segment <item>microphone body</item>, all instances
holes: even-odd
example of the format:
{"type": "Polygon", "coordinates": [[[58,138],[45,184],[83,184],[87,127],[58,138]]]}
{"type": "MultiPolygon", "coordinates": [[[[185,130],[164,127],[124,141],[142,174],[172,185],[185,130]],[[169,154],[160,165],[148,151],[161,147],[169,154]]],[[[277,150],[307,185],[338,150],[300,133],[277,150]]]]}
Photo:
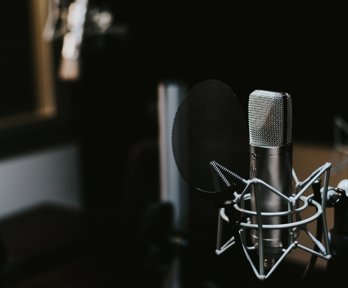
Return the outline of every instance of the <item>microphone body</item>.
{"type": "MultiPolygon", "coordinates": [[[[262,180],[286,196],[291,196],[292,191],[292,108],[290,96],[286,93],[282,93],[260,90],[256,90],[250,94],[248,107],[249,111],[250,165],[250,178],[257,178],[262,180]]],[[[263,264],[265,268],[270,268],[280,256],[283,248],[286,248],[290,242],[288,229],[275,229],[262,229],[264,263],[263,264]]],[[[254,212],[258,209],[262,212],[276,212],[287,211],[288,207],[288,202],[267,188],[261,185],[254,185],[251,191],[251,207],[254,212]]],[[[288,223],[290,220],[288,215],[282,216],[270,216],[262,215],[262,225],[274,225],[288,223]]],[[[259,242],[259,231],[255,229],[251,231],[251,241],[258,251],[260,251],[259,242]]],[[[257,216],[252,216],[252,223],[257,224],[257,216]]]]}

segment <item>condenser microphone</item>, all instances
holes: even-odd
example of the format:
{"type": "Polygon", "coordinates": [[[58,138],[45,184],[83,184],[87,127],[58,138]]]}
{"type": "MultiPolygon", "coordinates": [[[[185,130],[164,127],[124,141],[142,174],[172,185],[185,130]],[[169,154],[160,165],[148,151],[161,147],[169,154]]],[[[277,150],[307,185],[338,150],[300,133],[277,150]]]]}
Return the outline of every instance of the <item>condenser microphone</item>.
{"type": "Polygon", "coordinates": [[[191,89],[179,106],[174,119],[172,134],[172,144],[174,159],[181,174],[188,184],[205,198],[210,200],[219,208],[215,254],[220,255],[236,244],[241,247],[254,273],[259,280],[267,280],[292,250],[299,249],[313,256],[306,269],[304,276],[314,267],[316,256],[327,260],[331,258],[326,216],[326,201],[333,203],[337,194],[328,195],[328,187],[331,163],[326,163],[315,170],[305,179],[301,181],[292,167],[292,101],[288,93],[260,90],[255,90],[249,95],[248,112],[248,126],[236,97],[228,86],[219,81],[212,79],[200,83],[191,89]],[[310,225],[316,221],[316,236],[312,233],[310,225]],[[303,242],[300,232],[313,247],[303,242]],[[249,179],[244,179],[244,175],[249,175],[249,179]],[[249,148],[248,143],[248,127],[249,129],[249,148]],[[246,163],[244,170],[242,163],[246,163]]]}
{"type": "MultiPolygon", "coordinates": [[[[275,92],[262,90],[255,90],[249,96],[248,110],[249,132],[250,156],[250,179],[257,178],[262,180],[288,197],[292,195],[292,104],[290,95],[286,93],[275,92]]],[[[251,207],[253,211],[260,210],[263,216],[260,219],[252,215],[251,220],[254,224],[261,220],[262,225],[273,225],[270,227],[275,227],[279,224],[284,224],[289,222],[288,216],[280,216],[282,211],[287,211],[288,207],[288,202],[264,186],[256,185],[251,188],[251,207]]],[[[257,251],[263,249],[264,267],[270,269],[282,253],[282,249],[288,247],[290,240],[288,230],[271,228],[272,229],[264,229],[261,236],[256,229],[251,230],[251,240],[257,251]],[[260,245],[261,238],[263,239],[260,245]]]]}

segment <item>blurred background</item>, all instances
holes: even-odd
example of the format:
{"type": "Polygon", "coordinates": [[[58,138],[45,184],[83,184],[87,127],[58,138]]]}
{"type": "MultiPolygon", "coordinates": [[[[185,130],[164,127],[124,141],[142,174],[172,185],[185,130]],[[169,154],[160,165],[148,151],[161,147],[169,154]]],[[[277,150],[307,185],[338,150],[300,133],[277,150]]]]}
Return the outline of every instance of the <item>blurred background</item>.
{"type": "MultiPolygon", "coordinates": [[[[175,2],[157,4],[102,0],[27,0],[2,2],[2,90],[0,100],[0,194],[1,280],[4,287],[233,287],[249,287],[254,276],[240,251],[235,250],[219,257],[215,255],[217,209],[213,205],[187,189],[181,179],[175,178],[177,193],[166,191],[167,177],[178,177],[177,172],[169,173],[168,159],[172,156],[168,139],[174,114],[187,89],[205,79],[217,79],[229,85],[238,98],[246,116],[248,96],[255,89],[289,92],[293,102],[293,136],[295,144],[294,166],[301,178],[325,162],[344,163],[345,155],[335,150],[335,129],[344,127],[346,118],[346,100],[344,20],[338,7],[275,7],[247,5],[209,3],[196,6],[175,2]],[[174,103],[166,99],[174,84],[174,103]]],[[[347,176],[348,167],[342,166],[331,177],[333,185],[347,176]]],[[[305,262],[296,256],[290,261],[293,271],[302,271],[305,262]]],[[[248,172],[249,163],[241,161],[241,170],[248,172]]],[[[325,269],[325,263],[317,269],[325,269]]]]}

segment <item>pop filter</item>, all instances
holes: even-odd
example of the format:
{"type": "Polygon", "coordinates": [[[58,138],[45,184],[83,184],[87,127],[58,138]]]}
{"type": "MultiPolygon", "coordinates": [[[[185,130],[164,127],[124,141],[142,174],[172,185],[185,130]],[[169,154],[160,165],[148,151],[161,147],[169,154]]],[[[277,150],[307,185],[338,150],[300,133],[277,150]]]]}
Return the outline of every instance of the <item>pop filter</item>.
{"type": "Polygon", "coordinates": [[[172,145],[174,158],[177,166],[182,176],[191,188],[195,188],[212,198],[218,198],[217,191],[224,201],[226,197],[232,197],[232,194],[226,192],[226,187],[219,189],[213,178],[211,163],[215,161],[233,171],[244,178],[249,174],[247,162],[249,158],[248,131],[246,118],[239,102],[236,96],[227,84],[217,80],[211,79],[199,83],[189,90],[186,96],[178,108],[174,120],[172,131],[172,145]]]}

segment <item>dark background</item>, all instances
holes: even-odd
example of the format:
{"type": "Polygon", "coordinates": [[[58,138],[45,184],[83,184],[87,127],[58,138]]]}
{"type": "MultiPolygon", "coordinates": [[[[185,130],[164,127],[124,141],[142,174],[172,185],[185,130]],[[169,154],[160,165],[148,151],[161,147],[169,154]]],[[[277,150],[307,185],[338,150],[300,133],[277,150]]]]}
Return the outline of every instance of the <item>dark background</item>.
{"type": "MultiPolygon", "coordinates": [[[[111,283],[117,283],[114,277],[107,278],[113,269],[120,271],[121,279],[132,279],[135,270],[142,276],[156,272],[162,260],[147,254],[151,239],[144,237],[144,242],[131,242],[143,233],[143,221],[150,208],[158,202],[158,161],[157,85],[161,80],[176,79],[184,81],[190,87],[206,79],[218,79],[228,84],[238,97],[247,117],[247,97],[254,89],[260,89],[289,92],[293,101],[293,141],[329,145],[333,145],[333,117],[337,115],[346,118],[346,89],[345,85],[346,51],[343,8],[330,6],[271,6],[249,3],[244,6],[237,2],[228,4],[210,3],[191,6],[187,3],[171,2],[159,4],[137,3],[130,1],[90,1],[94,5],[110,8],[115,17],[115,25],[126,25],[127,33],[123,35],[108,35],[85,37],[81,53],[81,78],[74,82],[65,82],[56,77],[58,112],[57,119],[1,131],[0,154],[5,157],[73,141],[78,143],[81,153],[80,169],[82,174],[83,204],[88,216],[88,227],[94,227],[88,236],[92,240],[76,247],[74,251],[89,246],[98,255],[92,265],[103,262],[107,268],[104,275],[98,268],[94,270],[98,277],[109,279],[111,283]],[[128,256],[124,251],[134,244],[136,249],[128,256]],[[155,262],[151,269],[147,259],[155,262]]],[[[5,1],[6,17],[2,17],[3,37],[2,52],[6,70],[0,105],[0,116],[18,112],[29,111],[33,108],[30,54],[30,40],[26,16],[27,2],[20,3],[25,7],[18,8],[19,2],[5,1]]],[[[214,254],[216,219],[216,208],[192,194],[190,239],[193,243],[187,262],[196,270],[190,275],[194,284],[217,280],[229,288],[229,265],[234,262],[230,253],[217,260],[214,254]]],[[[60,57],[61,40],[54,42],[55,64],[57,68],[60,57]]],[[[243,276],[252,277],[248,266],[243,276]]]]}
{"type": "MultiPolygon", "coordinates": [[[[265,89],[288,92],[293,98],[294,139],[300,141],[308,141],[328,143],[332,140],[333,115],[345,116],[345,87],[344,70],[346,61],[342,36],[344,32],[343,18],[338,7],[316,6],[304,6],[252,4],[242,5],[236,2],[224,5],[220,3],[192,6],[179,3],[168,3],[167,5],[115,3],[108,4],[115,12],[115,20],[129,24],[130,28],[129,46],[115,45],[113,49],[108,46],[113,57],[105,56],[112,73],[112,79],[129,79],[134,84],[127,88],[113,80],[114,90],[123,89],[137,99],[136,105],[143,113],[150,104],[155,101],[156,85],[160,79],[177,78],[184,80],[191,86],[205,79],[213,78],[226,82],[238,96],[245,111],[249,94],[255,89],[265,89]],[[120,61],[124,61],[125,68],[121,70],[120,61]],[[132,93],[130,89],[140,89],[132,93]]],[[[131,96],[122,98],[124,105],[130,109],[138,109],[127,105],[131,96]]],[[[108,78],[101,76],[103,83],[109,83],[108,78]]],[[[133,115],[142,115],[134,111],[133,115]]]]}

